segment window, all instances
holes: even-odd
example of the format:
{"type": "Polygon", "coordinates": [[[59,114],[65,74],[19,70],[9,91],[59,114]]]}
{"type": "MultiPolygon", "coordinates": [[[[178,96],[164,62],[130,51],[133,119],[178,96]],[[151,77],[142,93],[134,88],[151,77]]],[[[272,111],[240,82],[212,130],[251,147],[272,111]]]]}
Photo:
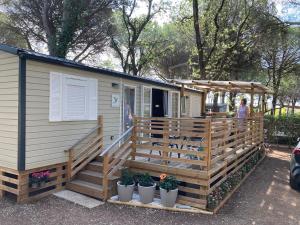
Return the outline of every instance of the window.
{"type": "Polygon", "coordinates": [[[152,93],[152,89],[149,87],[143,87],[142,104],[143,105],[142,108],[142,116],[145,117],[151,117],[151,113],[152,109],[151,111],[152,93]]]}
{"type": "Polygon", "coordinates": [[[97,120],[97,79],[87,78],[78,76],[68,75],[57,73],[50,73],[50,104],[49,121],[64,121],[87,120],[97,120]]]}
{"type": "Polygon", "coordinates": [[[188,97],[186,96],[182,96],[181,99],[181,114],[186,115],[187,113],[187,101],[188,97]]]}

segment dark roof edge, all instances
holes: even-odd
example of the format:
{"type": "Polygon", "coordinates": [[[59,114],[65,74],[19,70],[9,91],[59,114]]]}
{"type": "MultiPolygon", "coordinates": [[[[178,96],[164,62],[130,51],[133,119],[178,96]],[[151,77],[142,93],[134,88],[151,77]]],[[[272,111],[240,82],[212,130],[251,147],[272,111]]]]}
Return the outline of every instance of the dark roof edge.
{"type": "MultiPolygon", "coordinates": [[[[66,60],[55,57],[49,56],[42,54],[31,52],[24,49],[22,49],[6,45],[0,44],[0,50],[11,53],[17,55],[25,57],[26,59],[38,61],[45,62],[57,65],[60,65],[72,68],[83,70],[85,71],[99,73],[116,77],[121,78],[137,81],[143,82],[154,85],[171,88],[180,89],[180,86],[174,84],[166,83],[161,82],[142,77],[139,77],[127,74],[122,72],[106,69],[93,67],[70,61],[72,60],[66,60]]],[[[185,89],[192,92],[201,93],[201,91],[188,88],[185,89]]]]}

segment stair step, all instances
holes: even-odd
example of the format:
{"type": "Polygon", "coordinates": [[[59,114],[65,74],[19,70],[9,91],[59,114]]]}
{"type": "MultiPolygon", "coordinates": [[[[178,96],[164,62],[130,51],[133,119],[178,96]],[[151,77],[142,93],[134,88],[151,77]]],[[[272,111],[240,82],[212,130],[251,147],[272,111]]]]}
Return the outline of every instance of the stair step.
{"type": "Polygon", "coordinates": [[[92,183],[78,179],[72,181],[67,184],[67,189],[83,194],[94,197],[100,199],[104,198],[103,197],[103,189],[102,185],[100,185],[92,183]]]}
{"type": "Polygon", "coordinates": [[[103,169],[103,163],[98,161],[93,161],[89,163],[86,167],[87,170],[98,171],[102,171],[103,169]]]}
{"type": "MultiPolygon", "coordinates": [[[[100,172],[93,171],[89,170],[83,170],[85,171],[81,171],[80,174],[89,175],[87,176],[92,176],[96,177],[103,178],[103,174],[100,172]]],[[[108,179],[110,180],[115,180],[119,178],[118,176],[113,176],[108,179]]]]}

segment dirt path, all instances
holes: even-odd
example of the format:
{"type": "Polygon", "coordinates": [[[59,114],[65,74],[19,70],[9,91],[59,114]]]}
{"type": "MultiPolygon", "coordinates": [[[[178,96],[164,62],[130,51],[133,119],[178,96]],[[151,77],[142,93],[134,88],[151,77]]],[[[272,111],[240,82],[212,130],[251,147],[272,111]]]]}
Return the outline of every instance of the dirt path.
{"type": "Polygon", "coordinates": [[[289,166],[289,155],[287,152],[274,150],[252,174],[219,212],[218,214],[213,216],[184,213],[175,213],[166,211],[137,208],[107,204],[90,210],[57,198],[53,196],[44,199],[34,204],[18,205],[11,201],[7,200],[0,201],[0,225],[8,225],[23,224],[21,225],[52,224],[59,225],[63,224],[82,225],[90,224],[137,225],[160,224],[164,225],[179,224],[184,224],[188,225],[195,224],[231,224],[244,225],[248,224],[267,225],[283,225],[287,224],[296,225],[300,225],[300,193],[290,189],[288,182],[289,166]]]}

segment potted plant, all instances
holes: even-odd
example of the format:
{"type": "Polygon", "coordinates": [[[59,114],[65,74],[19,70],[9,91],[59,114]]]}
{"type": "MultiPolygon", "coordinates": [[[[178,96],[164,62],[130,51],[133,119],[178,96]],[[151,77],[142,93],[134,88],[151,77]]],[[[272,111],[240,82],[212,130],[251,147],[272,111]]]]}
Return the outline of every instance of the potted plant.
{"type": "Polygon", "coordinates": [[[153,202],[154,195],[156,184],[152,178],[148,173],[146,173],[138,176],[138,189],[140,200],[143,204],[148,204],[152,202],[153,202]]]}
{"type": "Polygon", "coordinates": [[[165,174],[161,174],[160,177],[160,190],[161,204],[166,207],[174,207],[178,194],[178,190],[177,185],[178,187],[178,182],[174,176],[168,176],[165,174]]]}
{"type": "Polygon", "coordinates": [[[123,170],[122,173],[120,180],[117,183],[117,188],[119,199],[119,200],[123,202],[127,202],[131,200],[132,198],[133,193],[135,184],[134,181],[133,174],[131,173],[127,170],[123,170]]]}
{"type": "Polygon", "coordinates": [[[34,189],[38,188],[40,185],[40,178],[41,180],[40,175],[40,173],[36,172],[31,174],[30,175],[29,181],[30,186],[34,189]]]}
{"type": "Polygon", "coordinates": [[[43,186],[41,187],[45,186],[46,182],[50,181],[49,180],[50,175],[50,171],[46,170],[48,171],[39,172],[41,173],[40,178],[41,176],[40,185],[41,186],[43,186]]]}

